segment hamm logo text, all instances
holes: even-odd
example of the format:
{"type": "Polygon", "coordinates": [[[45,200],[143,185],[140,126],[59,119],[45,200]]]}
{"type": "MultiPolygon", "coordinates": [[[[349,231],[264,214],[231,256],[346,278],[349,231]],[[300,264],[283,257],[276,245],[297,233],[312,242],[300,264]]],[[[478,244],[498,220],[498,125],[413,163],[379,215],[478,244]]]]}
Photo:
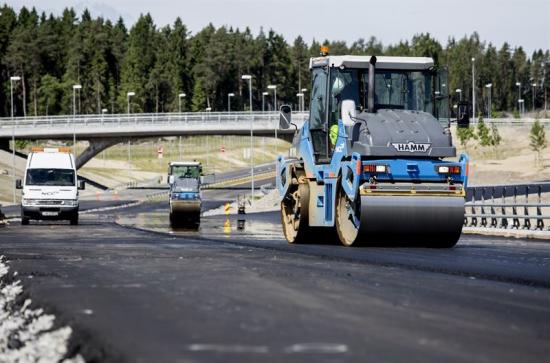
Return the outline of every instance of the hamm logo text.
{"type": "Polygon", "coordinates": [[[427,152],[432,144],[415,143],[411,142],[407,143],[394,143],[392,144],[397,151],[402,152],[427,152]]]}

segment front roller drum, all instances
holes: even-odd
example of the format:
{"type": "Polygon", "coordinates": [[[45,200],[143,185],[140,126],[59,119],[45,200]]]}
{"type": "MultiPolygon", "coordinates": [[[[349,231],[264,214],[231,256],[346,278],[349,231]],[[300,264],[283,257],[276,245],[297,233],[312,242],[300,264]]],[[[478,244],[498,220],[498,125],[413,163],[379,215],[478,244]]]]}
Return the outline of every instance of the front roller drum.
{"type": "Polygon", "coordinates": [[[342,191],[338,198],[336,213],[336,222],[338,234],[342,243],[347,246],[358,244],[383,245],[390,244],[447,248],[453,247],[457,242],[461,234],[464,217],[464,198],[452,196],[360,196],[355,203],[351,203],[342,191]]]}

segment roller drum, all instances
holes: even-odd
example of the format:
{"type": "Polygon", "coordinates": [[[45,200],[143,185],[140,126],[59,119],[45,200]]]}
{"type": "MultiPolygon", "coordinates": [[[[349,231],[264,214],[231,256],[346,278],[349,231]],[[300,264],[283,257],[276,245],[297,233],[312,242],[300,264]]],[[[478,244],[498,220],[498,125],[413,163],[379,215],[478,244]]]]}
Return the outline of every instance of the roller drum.
{"type": "Polygon", "coordinates": [[[394,242],[406,245],[428,244],[432,246],[449,247],[455,244],[460,236],[464,219],[464,198],[451,196],[361,196],[360,226],[358,238],[361,242],[371,243],[388,242],[394,242]]]}

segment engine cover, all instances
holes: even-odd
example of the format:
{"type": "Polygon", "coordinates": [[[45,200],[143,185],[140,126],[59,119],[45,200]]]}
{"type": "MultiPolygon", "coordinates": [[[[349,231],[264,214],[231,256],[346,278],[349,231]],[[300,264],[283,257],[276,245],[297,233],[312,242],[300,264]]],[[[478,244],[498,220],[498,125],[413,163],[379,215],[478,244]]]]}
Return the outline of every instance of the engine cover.
{"type": "Polygon", "coordinates": [[[382,157],[420,157],[439,158],[456,156],[456,149],[452,145],[450,130],[445,130],[439,121],[429,113],[417,111],[399,110],[386,110],[382,109],[374,113],[361,112],[357,117],[355,125],[349,127],[348,132],[352,152],[356,152],[363,156],[382,157]]]}

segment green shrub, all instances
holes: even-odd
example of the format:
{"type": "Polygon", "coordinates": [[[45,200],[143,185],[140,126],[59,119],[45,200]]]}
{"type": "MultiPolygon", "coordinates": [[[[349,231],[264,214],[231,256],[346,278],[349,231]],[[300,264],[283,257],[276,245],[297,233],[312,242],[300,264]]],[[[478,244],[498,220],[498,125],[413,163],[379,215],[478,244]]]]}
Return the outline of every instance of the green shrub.
{"type": "Polygon", "coordinates": [[[492,140],[489,129],[485,123],[482,117],[479,117],[477,128],[477,136],[479,140],[481,146],[491,146],[492,144],[492,140]]]}
{"type": "Polygon", "coordinates": [[[459,140],[461,145],[463,148],[467,148],[468,141],[477,139],[477,137],[472,127],[458,127],[457,130],[457,136],[459,140]]]}
{"type": "Polygon", "coordinates": [[[500,135],[498,131],[498,129],[494,123],[492,123],[491,126],[491,133],[490,138],[491,138],[490,142],[492,146],[496,148],[500,143],[502,141],[502,137],[500,135]]]}
{"type": "Polygon", "coordinates": [[[531,129],[530,134],[530,144],[532,151],[536,152],[536,156],[535,163],[539,165],[542,161],[541,152],[545,149],[547,145],[544,127],[537,118],[531,129]]]}

